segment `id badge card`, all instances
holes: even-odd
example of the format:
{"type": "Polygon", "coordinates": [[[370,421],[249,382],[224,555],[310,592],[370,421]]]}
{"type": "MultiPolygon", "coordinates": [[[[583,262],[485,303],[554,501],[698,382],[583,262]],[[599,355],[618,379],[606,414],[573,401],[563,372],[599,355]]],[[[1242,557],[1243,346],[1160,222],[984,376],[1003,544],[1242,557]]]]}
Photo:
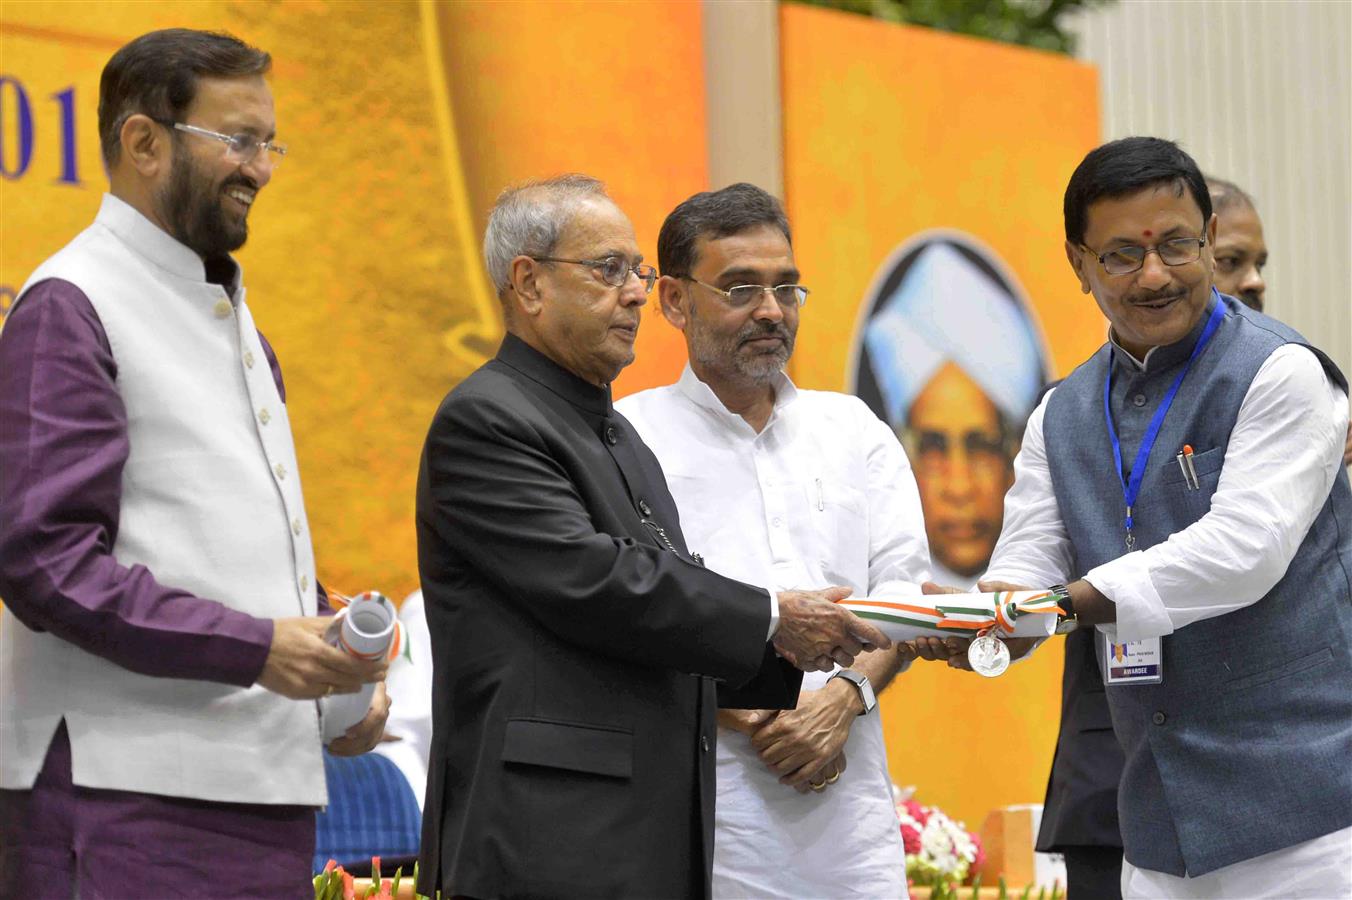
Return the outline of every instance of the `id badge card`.
{"type": "Polygon", "coordinates": [[[1100,633],[1104,678],[1106,686],[1141,684],[1157,684],[1163,682],[1163,665],[1162,642],[1158,637],[1120,643],[1114,643],[1106,634],[1100,633]]]}

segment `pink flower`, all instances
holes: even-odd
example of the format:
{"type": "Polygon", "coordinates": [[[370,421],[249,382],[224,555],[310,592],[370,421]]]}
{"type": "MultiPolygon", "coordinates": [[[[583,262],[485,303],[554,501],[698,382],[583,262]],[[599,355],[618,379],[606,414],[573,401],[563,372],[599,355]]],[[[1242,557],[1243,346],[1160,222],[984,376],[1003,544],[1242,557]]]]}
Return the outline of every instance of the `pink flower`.
{"type": "Polygon", "coordinates": [[[969,837],[975,847],[975,857],[971,864],[970,869],[973,873],[980,870],[984,864],[986,857],[981,841],[977,834],[969,832],[969,837]]]}
{"type": "Polygon", "coordinates": [[[929,810],[924,807],[916,801],[912,799],[905,801],[904,806],[910,816],[922,826],[926,823],[929,817],[929,810]]]}
{"type": "Polygon", "coordinates": [[[921,852],[921,845],[920,834],[917,829],[903,823],[900,827],[906,854],[917,854],[921,852]]]}

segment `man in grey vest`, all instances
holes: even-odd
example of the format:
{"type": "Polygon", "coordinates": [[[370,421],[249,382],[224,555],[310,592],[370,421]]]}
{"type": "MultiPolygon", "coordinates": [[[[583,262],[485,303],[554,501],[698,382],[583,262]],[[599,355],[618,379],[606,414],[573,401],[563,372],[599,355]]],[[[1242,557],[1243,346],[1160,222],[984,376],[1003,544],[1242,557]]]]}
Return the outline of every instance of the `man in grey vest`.
{"type": "Polygon", "coordinates": [[[1171,142],[1138,136],[1092,150],[1072,175],[1064,201],[1067,256],[1084,293],[1091,293],[1111,325],[1108,342],[1050,393],[1029,420],[986,586],[1069,584],[1066,612],[1080,627],[1099,626],[1096,641],[1115,730],[1126,758],[1117,802],[1125,852],[1122,882],[1124,897],[1347,897],[1352,893],[1352,494],[1340,457],[1348,420],[1346,379],[1332,362],[1292,329],[1214,290],[1215,219],[1204,179],[1193,160],[1171,142]]]}

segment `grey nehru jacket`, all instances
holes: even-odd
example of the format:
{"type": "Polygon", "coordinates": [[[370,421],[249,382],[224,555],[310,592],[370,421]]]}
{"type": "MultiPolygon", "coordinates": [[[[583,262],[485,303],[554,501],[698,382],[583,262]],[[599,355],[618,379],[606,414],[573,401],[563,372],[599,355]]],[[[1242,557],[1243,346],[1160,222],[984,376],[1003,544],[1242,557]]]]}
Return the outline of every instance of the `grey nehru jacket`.
{"type": "MultiPolygon", "coordinates": [[[[1107,691],[1114,726],[1126,758],[1117,800],[1126,859],[1138,867],[1180,876],[1196,876],[1352,826],[1352,497],[1346,472],[1340,470],[1329,496],[1281,580],[1259,601],[1235,612],[1196,622],[1163,637],[1164,682],[1157,685],[1110,686],[1107,691]]],[[[1070,375],[1050,398],[1043,424],[1054,493],[1074,549],[1074,578],[1124,554],[1123,495],[1104,418],[1103,393],[1109,366],[1115,366],[1111,402],[1124,467],[1131,466],[1152,415],[1191,352],[1205,326],[1205,315],[1191,334],[1177,344],[1156,349],[1141,372],[1108,344],[1070,375]]],[[[1250,385],[1269,354],[1286,343],[1309,346],[1297,332],[1214,291],[1211,303],[1226,304],[1221,324],[1188,373],[1159,432],[1134,510],[1137,549],[1148,549],[1206,515],[1220,477],[1229,438],[1250,385]],[[1200,490],[1189,490],[1174,457],[1185,443],[1193,446],[1200,490]]],[[[1346,390],[1347,381],[1327,357],[1313,348],[1331,379],[1346,390]]]]}

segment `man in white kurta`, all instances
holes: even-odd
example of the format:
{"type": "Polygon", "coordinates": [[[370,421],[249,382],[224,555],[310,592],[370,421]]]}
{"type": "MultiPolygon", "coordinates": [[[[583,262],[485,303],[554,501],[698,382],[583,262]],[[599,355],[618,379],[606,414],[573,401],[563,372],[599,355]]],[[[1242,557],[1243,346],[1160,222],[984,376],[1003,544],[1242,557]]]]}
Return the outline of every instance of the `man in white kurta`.
{"type": "MultiPolygon", "coordinates": [[[[860,400],[840,394],[798,390],[782,371],[792,349],[802,299],[786,221],[777,200],[749,185],[735,185],[718,192],[695,195],[669,215],[659,240],[662,312],[685,333],[691,361],[676,384],[631,396],[616,404],[659,457],[691,548],[720,574],[777,588],[847,586],[858,597],[916,593],[928,574],[929,556],[914,476],[896,436],[860,400]]],[[[862,655],[853,667],[872,681],[867,689],[832,671],[806,675],[798,710],[785,713],[726,714],[720,718],[713,892],[715,897],[906,897],[905,858],[892,798],[880,719],[872,699],[906,662],[895,650],[862,655]]]]}

